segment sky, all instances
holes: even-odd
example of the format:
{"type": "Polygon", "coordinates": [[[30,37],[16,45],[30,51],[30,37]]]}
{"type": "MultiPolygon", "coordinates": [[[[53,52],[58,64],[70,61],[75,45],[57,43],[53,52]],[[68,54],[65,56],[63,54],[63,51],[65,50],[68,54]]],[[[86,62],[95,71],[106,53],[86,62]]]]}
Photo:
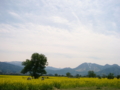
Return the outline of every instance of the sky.
{"type": "Polygon", "coordinates": [[[49,65],[55,67],[60,68],[69,67],[73,68],[85,62],[92,63],[96,63],[101,65],[110,64],[116,64],[120,65],[120,0],[0,0],[0,62],[19,61],[25,61],[26,59],[30,59],[32,54],[35,53],[44,54],[47,58],[49,65]]]}

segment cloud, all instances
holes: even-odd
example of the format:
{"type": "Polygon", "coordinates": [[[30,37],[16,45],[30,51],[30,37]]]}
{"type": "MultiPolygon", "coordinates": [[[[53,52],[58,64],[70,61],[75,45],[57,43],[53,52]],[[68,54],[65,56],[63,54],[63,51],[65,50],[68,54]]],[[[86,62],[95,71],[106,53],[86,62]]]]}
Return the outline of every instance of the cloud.
{"type": "MultiPolygon", "coordinates": [[[[66,48],[70,46],[71,46],[69,49],[73,46],[78,47],[82,50],[80,51],[88,51],[90,50],[91,52],[98,49],[98,50],[107,49],[107,47],[109,48],[113,48],[112,42],[118,44],[116,43],[120,40],[113,36],[106,36],[102,34],[98,34],[93,32],[89,30],[78,28],[78,32],[77,30],[73,32],[69,32],[68,30],[64,30],[57,28],[49,26],[39,25],[33,24],[31,23],[27,24],[21,25],[21,24],[17,26],[17,27],[11,26],[6,25],[7,29],[6,27],[5,30],[8,30],[10,36],[14,37],[15,38],[11,40],[15,40],[15,42],[19,44],[16,40],[26,42],[25,44],[25,46],[27,42],[28,43],[33,45],[35,45],[31,43],[36,43],[38,44],[37,48],[40,44],[45,45],[47,45],[49,47],[59,45],[59,46],[64,46],[65,49],[66,48]],[[40,43],[39,41],[40,39],[40,43]],[[11,29],[8,29],[9,28],[11,29]],[[17,32],[16,30],[17,29],[17,32]],[[114,41],[115,40],[117,41],[114,41]]],[[[6,38],[8,34],[6,32],[6,38]]],[[[61,53],[63,52],[60,49],[61,53]]],[[[50,51],[52,51],[51,49],[50,51]]]]}
{"type": "Polygon", "coordinates": [[[64,18],[62,18],[58,16],[53,16],[52,18],[53,22],[57,23],[61,23],[64,24],[68,23],[68,20],[64,18]]]}
{"type": "MultiPolygon", "coordinates": [[[[118,4],[120,3],[118,0],[110,0],[106,1],[102,0],[101,1],[95,0],[78,0],[72,1],[64,0],[56,0],[58,1],[51,0],[43,1],[45,0],[25,1],[25,2],[17,0],[18,1],[10,1],[3,4],[6,6],[0,6],[3,8],[0,12],[1,17],[0,28],[0,51],[1,55],[0,58],[1,58],[5,60],[9,60],[10,57],[12,61],[13,60],[17,59],[12,56],[15,54],[21,59],[18,60],[22,60],[28,58],[34,52],[44,53],[44,54],[48,56],[51,66],[59,66],[59,63],[64,63],[61,60],[72,63],[71,67],[78,65],[78,63],[88,62],[92,62],[96,63],[99,62],[102,64],[109,62],[110,63],[114,63],[113,58],[117,64],[119,62],[120,44],[120,34],[119,27],[120,29],[119,23],[120,19],[119,18],[119,8],[120,8],[118,4]],[[56,61],[57,59],[58,64],[52,62],[56,61]],[[9,55],[7,56],[9,57],[5,57],[5,54],[9,55]]],[[[63,67],[67,66],[69,64],[65,63],[63,67]]]]}
{"type": "Polygon", "coordinates": [[[20,17],[17,13],[13,12],[8,12],[15,17],[20,18],[20,17]]]}

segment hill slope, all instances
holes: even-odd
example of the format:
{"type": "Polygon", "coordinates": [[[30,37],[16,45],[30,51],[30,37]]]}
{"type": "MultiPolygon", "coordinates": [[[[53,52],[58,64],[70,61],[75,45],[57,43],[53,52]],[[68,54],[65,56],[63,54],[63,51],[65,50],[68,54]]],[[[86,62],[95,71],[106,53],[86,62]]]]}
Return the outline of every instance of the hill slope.
{"type": "Polygon", "coordinates": [[[16,65],[22,67],[23,67],[22,62],[20,61],[13,61],[9,62],[6,62],[14,65],[16,65]]]}
{"type": "Polygon", "coordinates": [[[84,63],[75,68],[73,69],[79,72],[87,72],[91,70],[95,72],[97,72],[101,70],[102,70],[103,66],[101,65],[100,65],[93,63],[84,63]]]}
{"type": "Polygon", "coordinates": [[[110,73],[114,73],[115,77],[116,75],[120,75],[120,67],[118,66],[114,66],[114,65],[110,67],[102,70],[97,73],[97,74],[102,75],[104,74],[107,75],[110,73]]]}
{"type": "Polygon", "coordinates": [[[59,70],[53,70],[55,71],[47,69],[46,69],[48,74],[55,74],[56,73],[62,75],[66,75],[67,72],[69,72],[73,75],[79,74],[82,75],[87,75],[88,73],[88,71],[92,70],[93,71],[98,75],[103,75],[104,74],[108,75],[110,73],[114,73],[114,75],[120,75],[120,66],[119,66],[116,64],[110,65],[108,64],[104,65],[104,66],[93,63],[83,63],[77,67],[72,69],[73,68],[66,68],[59,70]]]}
{"type": "Polygon", "coordinates": [[[20,73],[20,72],[22,69],[22,67],[11,64],[4,62],[0,62],[0,71],[3,73],[9,74],[10,73],[20,73]]]}
{"type": "MultiPolygon", "coordinates": [[[[110,73],[114,73],[114,75],[120,75],[120,66],[116,65],[118,64],[109,65],[107,64],[103,66],[98,64],[92,63],[82,63],[81,65],[77,66],[78,67],[71,69],[73,68],[66,68],[60,69],[62,68],[57,68],[49,66],[45,68],[47,72],[47,74],[53,74],[53,75],[57,73],[57,74],[62,75],[66,75],[67,72],[69,72],[73,75],[79,74],[82,75],[86,75],[89,73],[87,72],[91,70],[93,71],[98,75],[104,75],[102,74],[108,75],[110,73]]],[[[23,67],[21,67],[21,62],[11,62],[12,64],[4,62],[0,62],[0,72],[7,73],[20,73],[20,71],[21,71],[23,67]]]]}

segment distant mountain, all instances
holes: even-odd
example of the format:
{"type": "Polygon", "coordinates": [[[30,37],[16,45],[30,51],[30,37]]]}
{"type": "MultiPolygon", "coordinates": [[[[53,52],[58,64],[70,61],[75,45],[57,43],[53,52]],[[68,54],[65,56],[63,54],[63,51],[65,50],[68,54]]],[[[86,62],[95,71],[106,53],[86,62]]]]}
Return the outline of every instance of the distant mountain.
{"type": "Polygon", "coordinates": [[[62,68],[57,68],[49,66],[48,66],[44,69],[55,70],[60,70],[62,68]]]}
{"type": "Polygon", "coordinates": [[[14,65],[16,65],[22,67],[23,67],[22,62],[20,61],[13,61],[9,62],[6,62],[14,65]]]}
{"type": "Polygon", "coordinates": [[[20,73],[20,72],[22,69],[22,67],[11,64],[4,62],[0,62],[0,72],[8,74],[13,73],[20,73]]]}
{"type": "Polygon", "coordinates": [[[112,66],[108,64],[107,64],[103,66],[103,69],[110,68],[112,66]]]}
{"type": "Polygon", "coordinates": [[[69,72],[73,75],[79,74],[82,75],[87,75],[88,73],[88,71],[92,70],[93,71],[98,75],[103,75],[104,74],[108,75],[110,73],[114,73],[114,75],[120,75],[120,66],[119,66],[116,64],[111,65],[107,64],[103,66],[104,65],[100,65],[93,63],[82,63],[81,65],[77,66],[78,67],[71,69],[73,68],[64,68],[60,70],[56,70],[52,71],[54,70],[48,70],[47,68],[47,73],[49,74],[53,74],[58,73],[56,74],[64,75],[68,72],[69,72]]]}
{"type": "Polygon", "coordinates": [[[97,74],[102,75],[104,74],[107,75],[110,73],[114,73],[115,77],[116,75],[120,75],[120,66],[116,65],[111,65],[110,67],[102,70],[98,72],[97,73],[97,74]]]}
{"type": "MultiPolygon", "coordinates": [[[[57,73],[57,74],[62,75],[66,75],[67,72],[69,72],[73,75],[79,74],[82,75],[86,75],[89,73],[87,72],[91,70],[93,71],[98,75],[104,75],[102,74],[108,75],[110,73],[114,73],[114,75],[120,75],[120,66],[116,64],[111,65],[107,64],[105,65],[101,65],[93,63],[82,63],[82,64],[78,66],[75,68],[57,68],[49,66],[48,66],[45,68],[47,72],[47,74],[53,74],[53,75],[57,73]]],[[[14,61],[12,62],[0,62],[0,72],[9,73],[20,73],[21,69],[22,71],[23,66],[20,64],[23,63],[18,61],[14,61]]]]}
{"type": "Polygon", "coordinates": [[[78,66],[79,67],[74,68],[75,71],[82,72],[87,72],[91,70],[95,71],[93,72],[97,72],[101,70],[102,70],[103,67],[100,65],[92,63],[84,63],[78,66]]]}
{"type": "Polygon", "coordinates": [[[120,73],[120,66],[119,66],[116,64],[110,65],[108,64],[104,65],[104,66],[93,63],[84,63],[78,66],[79,67],[74,68],[74,70],[79,72],[79,73],[83,72],[81,73],[84,74],[91,70],[95,72],[97,73],[95,74],[99,74],[102,75],[103,73],[107,75],[110,73],[114,73],[114,75],[119,75],[120,73]]]}

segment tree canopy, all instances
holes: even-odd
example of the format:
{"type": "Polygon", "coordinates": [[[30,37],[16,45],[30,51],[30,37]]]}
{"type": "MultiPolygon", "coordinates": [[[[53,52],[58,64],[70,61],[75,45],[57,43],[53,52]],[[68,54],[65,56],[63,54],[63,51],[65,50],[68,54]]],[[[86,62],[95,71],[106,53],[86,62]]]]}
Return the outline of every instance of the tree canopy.
{"type": "Polygon", "coordinates": [[[28,59],[25,60],[27,61],[22,62],[22,65],[26,66],[22,69],[21,73],[25,74],[25,73],[29,72],[31,76],[35,78],[35,79],[41,76],[43,76],[41,75],[48,73],[45,71],[45,67],[48,65],[47,61],[47,57],[45,55],[37,53],[33,53],[30,60],[28,59]]]}
{"type": "Polygon", "coordinates": [[[113,73],[109,73],[107,77],[109,79],[114,79],[114,74],[113,73]]]}
{"type": "Polygon", "coordinates": [[[72,76],[71,75],[71,73],[67,72],[66,75],[68,77],[72,76]]]}
{"type": "Polygon", "coordinates": [[[96,77],[96,73],[95,75],[94,71],[88,71],[88,77],[96,77]]]}

